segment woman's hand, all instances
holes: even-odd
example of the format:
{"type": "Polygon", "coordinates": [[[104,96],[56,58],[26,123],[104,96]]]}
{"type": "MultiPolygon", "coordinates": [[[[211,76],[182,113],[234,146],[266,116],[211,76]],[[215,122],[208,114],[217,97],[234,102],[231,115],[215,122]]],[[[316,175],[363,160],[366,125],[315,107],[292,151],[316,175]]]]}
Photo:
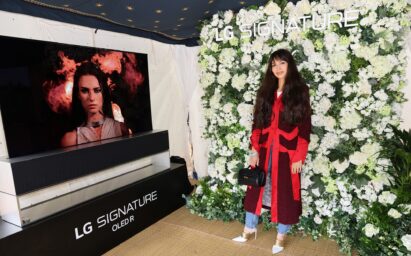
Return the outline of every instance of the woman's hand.
{"type": "Polygon", "coordinates": [[[300,173],[301,173],[302,169],[302,162],[300,159],[300,161],[292,163],[292,172],[293,174],[300,173]]]}
{"type": "Polygon", "coordinates": [[[259,159],[258,152],[255,150],[253,148],[249,156],[249,165],[253,167],[256,167],[254,166],[258,165],[259,159]]]}

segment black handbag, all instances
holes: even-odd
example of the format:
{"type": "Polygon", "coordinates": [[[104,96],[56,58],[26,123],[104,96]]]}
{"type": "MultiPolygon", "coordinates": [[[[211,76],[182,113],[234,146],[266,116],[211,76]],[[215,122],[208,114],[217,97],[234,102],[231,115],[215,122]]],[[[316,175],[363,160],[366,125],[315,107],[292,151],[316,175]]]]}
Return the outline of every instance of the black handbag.
{"type": "Polygon", "coordinates": [[[240,169],[238,175],[238,184],[251,186],[256,187],[261,187],[265,185],[266,177],[265,172],[257,166],[253,168],[251,168],[251,166],[240,169]]]}

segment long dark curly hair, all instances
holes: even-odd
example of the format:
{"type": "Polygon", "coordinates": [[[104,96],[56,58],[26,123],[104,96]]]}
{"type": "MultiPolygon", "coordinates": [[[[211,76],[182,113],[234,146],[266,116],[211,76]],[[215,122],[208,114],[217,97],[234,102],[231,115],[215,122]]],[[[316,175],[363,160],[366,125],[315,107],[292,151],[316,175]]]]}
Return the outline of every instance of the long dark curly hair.
{"type": "Polygon", "coordinates": [[[299,124],[306,116],[311,114],[311,110],[309,96],[309,89],[297,69],[295,61],[291,53],[285,49],[279,49],[271,54],[268,63],[265,75],[261,85],[257,92],[257,97],[254,112],[254,124],[255,128],[262,128],[270,126],[272,112],[272,108],[275,98],[274,96],[278,88],[278,78],[273,75],[272,68],[272,62],[275,60],[282,60],[288,62],[288,68],[285,79],[285,84],[282,95],[282,100],[284,107],[281,117],[286,123],[293,125],[299,124]]]}

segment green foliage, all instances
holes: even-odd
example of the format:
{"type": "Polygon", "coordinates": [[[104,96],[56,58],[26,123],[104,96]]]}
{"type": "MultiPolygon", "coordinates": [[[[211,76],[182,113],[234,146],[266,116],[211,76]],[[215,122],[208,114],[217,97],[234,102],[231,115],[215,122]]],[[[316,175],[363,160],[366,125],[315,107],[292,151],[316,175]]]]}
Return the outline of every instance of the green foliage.
{"type": "Polygon", "coordinates": [[[226,221],[230,221],[234,220],[243,221],[244,217],[243,205],[242,200],[244,196],[244,192],[236,186],[234,186],[229,183],[224,183],[220,181],[212,180],[208,177],[200,181],[195,194],[187,200],[187,206],[191,212],[207,219],[214,219],[226,221]]]}

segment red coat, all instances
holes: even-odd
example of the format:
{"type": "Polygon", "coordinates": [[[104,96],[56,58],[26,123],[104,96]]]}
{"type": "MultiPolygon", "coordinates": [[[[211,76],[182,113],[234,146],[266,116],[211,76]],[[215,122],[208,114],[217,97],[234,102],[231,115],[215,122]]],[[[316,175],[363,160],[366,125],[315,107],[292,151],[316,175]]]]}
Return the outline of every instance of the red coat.
{"type": "MultiPolygon", "coordinates": [[[[298,223],[302,210],[300,191],[300,174],[291,174],[291,164],[300,160],[304,163],[308,150],[308,146],[311,129],[311,116],[307,115],[299,125],[291,125],[281,120],[283,106],[282,101],[282,95],[277,100],[275,96],[272,112],[271,126],[261,129],[253,129],[251,137],[251,145],[259,152],[259,167],[264,166],[263,170],[267,173],[270,148],[272,147],[272,161],[271,184],[272,188],[271,203],[271,217],[272,222],[287,224],[293,224],[298,223]]],[[[261,215],[262,199],[264,191],[264,187],[253,187],[249,186],[247,189],[244,204],[245,210],[254,214],[261,215]]]]}

